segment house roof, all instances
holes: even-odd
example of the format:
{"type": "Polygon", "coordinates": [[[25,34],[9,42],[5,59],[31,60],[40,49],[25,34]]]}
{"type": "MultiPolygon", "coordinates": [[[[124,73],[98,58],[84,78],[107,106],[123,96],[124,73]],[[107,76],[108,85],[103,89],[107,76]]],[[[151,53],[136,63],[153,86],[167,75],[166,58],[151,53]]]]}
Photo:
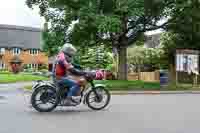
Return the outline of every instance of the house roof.
{"type": "Polygon", "coordinates": [[[41,32],[42,30],[38,28],[34,28],[21,26],[9,25],[4,25],[0,24],[0,47],[8,48],[19,47],[17,48],[28,49],[33,49],[33,48],[37,49],[41,49],[41,43],[42,39],[41,36],[41,32]]]}
{"type": "Polygon", "coordinates": [[[159,46],[160,45],[160,41],[161,35],[159,32],[158,34],[148,35],[146,37],[145,46],[149,48],[155,48],[159,46]]]}

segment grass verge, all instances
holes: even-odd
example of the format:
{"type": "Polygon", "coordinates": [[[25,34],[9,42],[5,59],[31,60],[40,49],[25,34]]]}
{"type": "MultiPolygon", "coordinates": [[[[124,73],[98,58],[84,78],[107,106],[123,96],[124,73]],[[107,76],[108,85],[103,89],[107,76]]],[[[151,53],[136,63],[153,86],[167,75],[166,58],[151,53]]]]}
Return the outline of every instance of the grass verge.
{"type": "Polygon", "coordinates": [[[116,80],[105,80],[103,81],[95,81],[95,83],[100,83],[106,85],[108,89],[114,91],[114,90],[116,91],[120,90],[118,91],[123,90],[128,91],[132,90],[130,91],[139,90],[160,90],[160,84],[157,82],[152,82],[136,81],[132,81],[116,80]]]}
{"type": "Polygon", "coordinates": [[[22,73],[18,74],[6,73],[3,74],[2,72],[0,75],[0,83],[7,83],[22,82],[30,81],[43,80],[48,80],[48,79],[47,77],[39,76],[28,74],[22,73]]]}
{"type": "MultiPolygon", "coordinates": [[[[185,91],[189,90],[196,91],[200,91],[200,86],[193,86],[190,84],[182,84],[174,85],[176,84],[171,84],[163,88],[161,88],[159,83],[157,82],[154,83],[154,82],[135,81],[130,81],[114,80],[105,80],[101,81],[95,81],[96,84],[98,84],[98,83],[106,85],[108,90],[113,91],[185,91]]],[[[31,90],[32,88],[32,86],[25,86],[26,89],[31,90]]]]}
{"type": "MultiPolygon", "coordinates": [[[[95,81],[96,84],[98,84],[98,83],[106,85],[109,90],[114,91],[127,91],[142,90],[140,91],[147,90],[145,91],[150,90],[160,90],[160,84],[158,83],[145,82],[141,81],[129,81],[113,80],[103,80],[101,81],[95,81]]],[[[32,88],[32,86],[25,86],[25,89],[31,90],[32,88]]]]}

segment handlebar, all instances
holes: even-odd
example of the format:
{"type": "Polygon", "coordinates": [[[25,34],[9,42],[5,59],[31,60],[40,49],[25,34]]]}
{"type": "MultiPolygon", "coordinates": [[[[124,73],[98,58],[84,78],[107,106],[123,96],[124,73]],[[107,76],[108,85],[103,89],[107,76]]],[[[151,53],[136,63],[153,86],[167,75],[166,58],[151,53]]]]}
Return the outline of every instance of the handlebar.
{"type": "Polygon", "coordinates": [[[87,72],[84,76],[86,80],[90,81],[95,79],[96,77],[96,73],[94,72],[87,72]]]}

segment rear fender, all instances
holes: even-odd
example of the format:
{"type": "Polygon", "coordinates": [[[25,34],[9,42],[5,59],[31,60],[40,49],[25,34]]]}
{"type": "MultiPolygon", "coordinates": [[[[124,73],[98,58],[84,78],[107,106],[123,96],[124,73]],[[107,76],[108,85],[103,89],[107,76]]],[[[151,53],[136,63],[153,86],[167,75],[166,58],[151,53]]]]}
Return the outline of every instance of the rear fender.
{"type": "Polygon", "coordinates": [[[39,89],[41,89],[41,87],[45,88],[46,87],[50,87],[54,89],[55,89],[56,92],[56,88],[54,86],[46,85],[41,85],[39,86],[32,91],[35,91],[39,89]]]}
{"type": "Polygon", "coordinates": [[[50,82],[46,81],[39,81],[38,83],[38,81],[33,85],[32,90],[34,91],[36,89],[41,87],[42,86],[48,86],[52,87],[56,89],[57,88],[56,85],[50,82]]]}

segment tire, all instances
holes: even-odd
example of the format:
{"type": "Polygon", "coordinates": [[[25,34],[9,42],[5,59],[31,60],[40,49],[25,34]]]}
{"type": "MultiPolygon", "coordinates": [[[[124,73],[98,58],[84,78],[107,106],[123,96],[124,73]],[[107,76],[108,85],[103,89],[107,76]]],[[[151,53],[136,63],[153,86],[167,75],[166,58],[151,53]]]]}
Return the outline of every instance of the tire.
{"type": "Polygon", "coordinates": [[[51,112],[52,111],[57,107],[58,103],[58,99],[56,93],[56,89],[50,86],[44,85],[46,86],[41,86],[39,87],[32,93],[31,100],[32,107],[38,111],[39,112],[51,112]],[[40,91],[47,89],[47,87],[49,91],[50,90],[54,93],[55,93],[56,98],[55,96],[55,102],[52,106],[52,107],[46,109],[42,108],[39,107],[36,103],[36,97],[40,91]]]}
{"type": "Polygon", "coordinates": [[[96,88],[95,89],[95,90],[100,89],[104,91],[107,97],[107,99],[105,103],[102,107],[94,107],[90,102],[90,96],[93,92],[94,94],[94,90],[90,90],[87,95],[86,98],[86,103],[88,106],[90,108],[94,110],[98,110],[96,111],[104,109],[110,102],[111,96],[108,90],[103,87],[98,87],[96,88]]]}

